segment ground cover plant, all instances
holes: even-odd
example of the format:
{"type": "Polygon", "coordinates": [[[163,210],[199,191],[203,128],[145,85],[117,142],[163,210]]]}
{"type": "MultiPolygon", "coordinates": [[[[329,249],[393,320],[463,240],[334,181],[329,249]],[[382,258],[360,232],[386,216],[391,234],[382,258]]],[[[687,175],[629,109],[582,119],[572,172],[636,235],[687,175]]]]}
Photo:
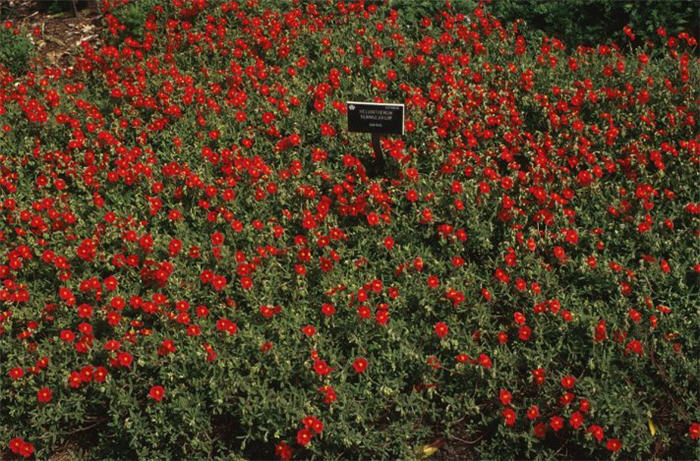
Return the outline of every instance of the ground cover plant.
{"type": "Polygon", "coordinates": [[[400,12],[378,2],[160,0],[137,3],[104,1],[104,46],[94,49],[87,42],[70,70],[41,66],[22,76],[0,69],[0,447],[8,456],[44,458],[68,445],[92,458],[414,458],[430,456],[442,441],[460,441],[470,457],[697,458],[700,454],[698,279],[700,273],[696,38],[657,30],[662,46],[629,48],[613,43],[569,49],[556,39],[528,42],[515,24],[502,24],[482,7],[462,13],[447,6],[433,17],[404,23],[400,12]],[[368,136],[345,132],[345,101],[357,99],[406,103],[406,135],[382,139],[388,168],[375,178],[366,175],[372,151],[368,136]]]}

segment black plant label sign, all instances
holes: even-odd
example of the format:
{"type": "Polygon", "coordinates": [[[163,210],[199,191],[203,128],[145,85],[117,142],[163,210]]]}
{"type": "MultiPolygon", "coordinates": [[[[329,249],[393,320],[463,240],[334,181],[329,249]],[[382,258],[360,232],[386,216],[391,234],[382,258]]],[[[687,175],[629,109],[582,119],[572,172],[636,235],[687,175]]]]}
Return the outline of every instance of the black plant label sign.
{"type": "Polygon", "coordinates": [[[347,106],[348,132],[403,135],[404,131],[404,104],[391,104],[348,101],[347,106]]]}

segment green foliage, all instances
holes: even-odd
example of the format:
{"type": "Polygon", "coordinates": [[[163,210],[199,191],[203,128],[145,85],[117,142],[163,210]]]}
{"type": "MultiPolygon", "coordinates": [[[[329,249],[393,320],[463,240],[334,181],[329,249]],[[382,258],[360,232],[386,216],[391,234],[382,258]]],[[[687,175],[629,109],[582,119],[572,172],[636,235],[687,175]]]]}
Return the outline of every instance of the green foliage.
{"type": "Polygon", "coordinates": [[[472,12],[478,5],[478,0],[388,0],[388,7],[397,10],[401,18],[408,25],[413,25],[416,29],[420,29],[419,22],[422,18],[432,18],[439,14],[440,11],[445,10],[446,5],[446,1],[449,2],[450,10],[453,14],[457,13],[468,14],[472,12]]]}
{"type": "Polygon", "coordinates": [[[138,1],[131,1],[111,11],[111,12],[120,22],[125,28],[122,32],[121,37],[131,36],[139,39],[143,38],[144,26],[149,16],[152,12],[153,7],[163,3],[156,0],[140,0],[138,1]]]}
{"type": "MultiPolygon", "coordinates": [[[[66,1],[54,0],[47,6],[46,5],[47,10],[46,10],[48,14],[54,14],[59,13],[65,11],[70,7],[71,9],[70,0],[66,1]]],[[[45,2],[48,3],[50,2],[45,2]]]]}
{"type": "Polygon", "coordinates": [[[504,22],[509,23],[523,18],[530,27],[560,39],[569,46],[585,45],[587,46],[614,41],[622,45],[628,41],[623,32],[623,26],[629,26],[636,35],[635,45],[640,45],[645,39],[658,42],[657,27],[664,27],[670,35],[676,35],[682,31],[697,35],[699,14],[698,3],[694,1],[676,0],[623,1],[617,0],[526,0],[498,0],[487,3],[487,8],[495,16],[504,22]]]}
{"type": "MultiPolygon", "coordinates": [[[[622,28],[629,25],[635,35],[634,46],[639,46],[647,40],[657,43],[660,41],[657,32],[658,27],[665,28],[668,35],[677,35],[683,31],[696,36],[699,28],[700,9],[696,1],[686,0],[653,0],[635,1],[613,0],[490,0],[485,3],[488,11],[504,23],[511,23],[519,19],[523,19],[532,38],[544,34],[558,38],[571,47],[582,45],[588,46],[613,41],[623,45],[629,41],[622,28]]],[[[446,2],[435,0],[388,0],[389,7],[399,11],[400,16],[419,30],[418,21],[424,17],[433,18],[444,8],[446,2]]],[[[469,14],[480,5],[477,0],[450,0],[449,4],[453,13],[469,14]]]]}
{"type": "Polygon", "coordinates": [[[34,51],[34,47],[30,40],[22,34],[16,34],[14,29],[9,29],[0,24],[0,63],[4,66],[11,72],[16,75],[24,74],[29,68],[29,64],[34,51]]]}

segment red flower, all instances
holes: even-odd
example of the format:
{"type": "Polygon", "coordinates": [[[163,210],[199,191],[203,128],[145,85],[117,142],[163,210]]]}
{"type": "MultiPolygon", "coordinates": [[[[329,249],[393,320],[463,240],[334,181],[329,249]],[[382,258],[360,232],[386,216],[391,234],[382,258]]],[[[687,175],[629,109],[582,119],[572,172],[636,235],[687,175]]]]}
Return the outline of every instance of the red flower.
{"type": "Polygon", "coordinates": [[[537,418],[540,414],[539,409],[537,405],[533,405],[529,407],[527,411],[527,415],[528,419],[533,420],[537,418]]]}
{"type": "Polygon", "coordinates": [[[210,235],[210,237],[212,245],[217,246],[223,244],[224,240],[224,236],[221,232],[216,232],[210,235]]]}
{"type": "Polygon", "coordinates": [[[643,348],[642,343],[638,340],[630,340],[626,348],[626,352],[631,352],[639,355],[643,355],[643,348]]]}
{"type": "Polygon", "coordinates": [[[314,369],[319,375],[324,376],[328,375],[332,370],[325,361],[320,360],[316,360],[314,364],[314,369]]]}
{"type": "Polygon", "coordinates": [[[311,325],[306,325],[306,326],[302,328],[302,332],[308,337],[312,337],[315,333],[316,332],[315,328],[311,325]]]}
{"type": "Polygon", "coordinates": [[[21,448],[24,443],[23,439],[18,437],[14,438],[9,441],[9,448],[13,453],[18,454],[19,454],[21,448]]]}
{"type": "Polygon", "coordinates": [[[526,341],[530,339],[532,329],[530,327],[526,325],[524,325],[519,328],[519,337],[522,341],[526,341]]]}
{"type": "Polygon", "coordinates": [[[516,324],[520,325],[524,325],[526,321],[526,319],[524,315],[520,312],[515,312],[514,315],[514,320],[516,324]]]}
{"type": "Polygon", "coordinates": [[[319,391],[324,393],[325,395],[324,403],[329,404],[329,405],[334,402],[337,401],[337,394],[334,389],[330,386],[323,386],[316,389],[319,391]]]}
{"type": "Polygon", "coordinates": [[[586,431],[587,433],[591,433],[595,439],[599,442],[601,442],[604,436],[604,434],[603,430],[600,426],[596,425],[590,425],[586,431]]]}
{"type": "Polygon", "coordinates": [[[575,429],[577,429],[582,425],[583,421],[583,415],[579,412],[578,411],[571,414],[569,424],[575,429]]]}
{"type": "MultiPolygon", "coordinates": [[[[220,318],[216,324],[216,331],[224,331],[231,335],[235,334],[237,330],[237,324],[225,318],[220,318]]],[[[169,352],[175,352],[163,347],[163,355],[169,352]]],[[[172,342],[170,339],[165,341],[170,341],[169,346],[172,342]]],[[[158,353],[161,353],[160,349],[158,353]]],[[[171,345],[174,346],[174,344],[171,345]]]]}
{"type": "Polygon", "coordinates": [[[273,318],[275,314],[275,310],[273,307],[265,305],[261,305],[260,310],[262,316],[267,319],[273,318]]]}
{"type": "Polygon", "coordinates": [[[329,303],[324,303],[322,306],[322,313],[327,316],[333,315],[336,311],[335,307],[329,303]]]}
{"type": "Polygon", "coordinates": [[[104,279],[105,288],[109,291],[113,291],[118,287],[118,283],[117,280],[114,276],[110,276],[104,279]]]}
{"type": "Polygon", "coordinates": [[[565,239],[569,244],[574,245],[578,243],[579,239],[578,233],[574,230],[572,229],[568,229],[565,235],[565,239]]]}
{"type": "Polygon", "coordinates": [[[449,333],[449,329],[448,327],[445,323],[441,322],[437,322],[434,327],[434,330],[438,337],[442,339],[443,338],[449,333]]]}
{"type": "Polygon", "coordinates": [[[242,277],[241,278],[241,285],[243,289],[247,289],[246,290],[251,288],[253,284],[251,279],[249,277],[245,276],[244,276],[242,277]]]}
{"type": "Polygon", "coordinates": [[[389,316],[388,311],[384,310],[377,310],[375,315],[377,323],[381,325],[386,325],[389,319],[389,316]]]}
{"type": "Polygon", "coordinates": [[[503,389],[501,389],[499,394],[499,398],[501,402],[504,406],[510,405],[512,397],[512,393],[507,390],[503,389]]]}
{"type": "Polygon", "coordinates": [[[423,261],[421,257],[416,257],[413,262],[414,269],[419,272],[423,270],[424,266],[424,265],[423,261]]]}
{"type": "Polygon", "coordinates": [[[536,369],[532,371],[533,378],[536,384],[540,385],[544,384],[545,378],[545,370],[541,368],[536,369]]]}
{"type": "Polygon", "coordinates": [[[434,275],[430,275],[427,280],[427,283],[430,288],[436,288],[439,284],[439,279],[434,275]]]}
{"type": "Polygon", "coordinates": [[[117,360],[120,366],[129,367],[133,361],[133,357],[130,353],[126,352],[119,352],[117,355],[117,360]]]}
{"type": "Polygon", "coordinates": [[[10,450],[14,453],[24,457],[30,457],[34,452],[34,446],[30,443],[25,441],[21,438],[17,437],[10,440],[9,445],[10,450]]]}
{"type": "Polygon", "coordinates": [[[83,367],[80,371],[80,375],[83,382],[90,382],[93,378],[93,367],[90,365],[88,365],[83,367]]]}
{"type": "Polygon", "coordinates": [[[364,372],[368,365],[368,361],[364,358],[360,357],[354,360],[353,367],[356,373],[360,374],[364,372]]]}
{"type": "Polygon", "coordinates": [[[550,420],[550,427],[556,432],[557,432],[562,428],[564,424],[564,419],[559,416],[552,416],[550,420]]]}
{"type": "Polygon", "coordinates": [[[688,431],[689,435],[692,440],[696,440],[700,439],[700,423],[695,422],[690,425],[690,426],[688,431]]]}
{"type": "Polygon", "coordinates": [[[479,358],[478,359],[478,363],[482,366],[486,368],[491,368],[492,366],[492,360],[485,354],[480,354],[479,358]]]}
{"type": "Polygon", "coordinates": [[[75,335],[72,331],[68,330],[62,330],[60,333],[60,338],[62,341],[69,342],[73,342],[75,339],[75,335]]]}
{"type": "Polygon", "coordinates": [[[555,246],[553,252],[555,256],[558,260],[565,261],[566,259],[566,254],[565,250],[561,247],[559,246],[555,246]]]}
{"type": "Polygon", "coordinates": [[[212,280],[212,286],[215,291],[220,291],[224,289],[227,285],[227,279],[223,276],[214,276],[212,280]]]}
{"type": "Polygon", "coordinates": [[[77,311],[79,317],[84,318],[89,318],[92,316],[93,308],[88,304],[85,303],[78,306],[77,311]]]}
{"type": "Polygon", "coordinates": [[[391,236],[387,236],[386,238],[385,236],[384,242],[385,248],[388,250],[392,250],[394,247],[394,240],[391,236]]]}
{"type": "Polygon", "coordinates": [[[561,384],[564,388],[568,389],[572,389],[575,386],[576,382],[576,378],[572,376],[569,375],[564,377],[561,380],[561,384]]]}
{"type": "Polygon", "coordinates": [[[313,416],[309,415],[302,420],[305,429],[311,428],[316,434],[320,434],[323,430],[324,426],[323,422],[319,419],[313,416]]]}
{"type": "Polygon", "coordinates": [[[613,438],[608,440],[606,446],[607,450],[614,452],[618,451],[622,446],[622,442],[617,439],[613,438]]]}
{"type": "Polygon", "coordinates": [[[562,405],[567,405],[573,401],[576,395],[570,392],[565,392],[561,397],[559,401],[562,405]]]}
{"type": "Polygon", "coordinates": [[[286,461],[291,459],[293,453],[291,448],[286,441],[282,441],[275,446],[275,454],[281,459],[286,461]]]}
{"type": "Polygon", "coordinates": [[[595,331],[594,342],[598,342],[602,341],[606,339],[606,323],[605,321],[601,319],[598,323],[595,329],[595,331]]]}
{"type": "Polygon", "coordinates": [[[587,413],[590,409],[590,402],[586,399],[582,399],[579,407],[581,412],[583,413],[587,413]]]}
{"type": "Polygon", "coordinates": [[[302,446],[306,446],[311,440],[313,436],[312,432],[307,429],[302,429],[298,431],[297,436],[297,443],[302,446]]]}
{"type": "Polygon", "coordinates": [[[495,278],[503,283],[509,283],[510,279],[509,275],[506,272],[499,268],[497,268],[494,273],[495,278]]]}
{"type": "Polygon", "coordinates": [[[369,319],[371,316],[371,311],[369,307],[365,305],[360,305],[357,310],[358,315],[362,318],[365,319],[369,319]]]}
{"type": "Polygon", "coordinates": [[[515,424],[516,418],[516,414],[514,410],[510,408],[508,408],[503,411],[503,415],[505,420],[505,424],[508,426],[512,426],[515,424]]]}
{"type": "Polygon", "coordinates": [[[18,379],[24,376],[24,369],[20,367],[15,367],[9,371],[9,375],[11,379],[18,379]]]}
{"type": "Polygon", "coordinates": [[[157,385],[153,385],[155,386],[152,386],[149,392],[149,397],[159,402],[163,399],[164,395],[164,390],[163,386],[157,385]]]}
{"type": "Polygon", "coordinates": [[[538,423],[534,428],[534,435],[539,438],[542,439],[546,436],[546,425],[543,423],[538,423]]]}
{"type": "Polygon", "coordinates": [[[107,369],[103,367],[98,367],[95,371],[93,375],[94,380],[98,382],[104,382],[108,373],[107,369]]]}
{"type": "Polygon", "coordinates": [[[43,403],[47,403],[51,401],[52,399],[52,391],[47,387],[43,387],[37,391],[37,401],[43,403]]]}
{"type": "Polygon", "coordinates": [[[68,379],[69,385],[70,387],[75,389],[79,388],[83,381],[80,374],[78,372],[74,371],[72,371],[68,379]]]}

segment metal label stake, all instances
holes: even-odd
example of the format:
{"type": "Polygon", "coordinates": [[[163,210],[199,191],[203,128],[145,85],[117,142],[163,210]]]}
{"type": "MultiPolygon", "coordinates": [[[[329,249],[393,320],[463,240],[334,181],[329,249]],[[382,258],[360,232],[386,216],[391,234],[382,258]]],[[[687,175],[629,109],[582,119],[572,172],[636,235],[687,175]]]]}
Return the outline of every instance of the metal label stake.
{"type": "Polygon", "coordinates": [[[381,149],[380,134],[389,135],[394,134],[403,135],[404,131],[405,108],[404,104],[391,104],[360,102],[348,101],[347,110],[348,132],[372,133],[372,146],[376,159],[370,164],[363,163],[369,176],[374,177],[384,173],[386,168],[386,162],[381,149]]]}

